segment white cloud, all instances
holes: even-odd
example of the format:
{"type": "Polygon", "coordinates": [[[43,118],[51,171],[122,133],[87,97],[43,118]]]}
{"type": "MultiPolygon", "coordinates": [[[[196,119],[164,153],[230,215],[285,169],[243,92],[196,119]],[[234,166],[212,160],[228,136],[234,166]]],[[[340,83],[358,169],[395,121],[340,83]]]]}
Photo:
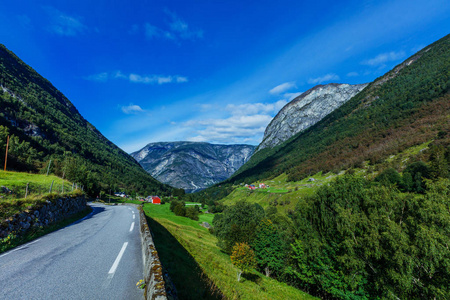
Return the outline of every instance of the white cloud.
{"type": "Polygon", "coordinates": [[[291,89],[296,87],[296,86],[295,82],[285,82],[273,88],[268,92],[271,94],[279,94],[287,91],[291,89]]]}
{"type": "Polygon", "coordinates": [[[259,141],[267,125],[272,119],[272,117],[268,115],[256,115],[248,116],[243,115],[239,116],[233,116],[223,119],[212,119],[192,121],[185,122],[183,126],[192,128],[194,135],[187,139],[191,141],[205,141],[223,143],[238,143],[246,141],[259,141]]]}
{"type": "Polygon", "coordinates": [[[152,84],[156,84],[160,85],[168,83],[183,83],[188,82],[188,78],[184,76],[174,75],[162,76],[164,75],[153,75],[145,76],[133,73],[126,75],[120,71],[116,71],[110,74],[106,72],[101,73],[87,76],[82,78],[88,80],[102,82],[106,82],[110,79],[123,79],[135,83],[152,84]]]}
{"type": "MultiPolygon", "coordinates": [[[[147,39],[162,38],[174,41],[180,39],[189,40],[202,39],[204,35],[203,30],[199,29],[193,29],[189,27],[189,25],[176,14],[172,12],[167,9],[163,10],[167,16],[169,16],[170,20],[167,24],[169,28],[168,29],[164,29],[155,26],[149,23],[144,23],[144,29],[145,35],[147,39]]],[[[134,26],[130,32],[131,33],[137,32],[134,26]]]]}
{"type": "Polygon", "coordinates": [[[83,33],[87,30],[87,26],[86,26],[81,22],[81,18],[77,17],[71,16],[60,11],[53,7],[44,7],[44,9],[47,13],[51,20],[51,24],[48,28],[49,31],[62,36],[75,36],[83,33]]]}
{"type": "Polygon", "coordinates": [[[105,82],[107,81],[109,76],[107,72],[102,72],[104,73],[95,74],[84,77],[83,78],[90,81],[105,82]]]}
{"type": "Polygon", "coordinates": [[[127,106],[122,106],[121,109],[125,114],[135,114],[145,112],[140,106],[131,104],[127,106]]]}
{"type": "Polygon", "coordinates": [[[359,73],[357,72],[349,72],[348,74],[347,72],[347,77],[355,77],[359,76],[359,73]]]}
{"type": "Polygon", "coordinates": [[[283,107],[287,104],[287,100],[280,100],[274,103],[250,103],[237,105],[233,104],[228,104],[224,109],[228,111],[234,116],[245,116],[261,114],[276,114],[283,107]]]}
{"type": "Polygon", "coordinates": [[[165,9],[165,13],[171,18],[169,25],[170,28],[173,33],[177,33],[180,38],[183,39],[188,39],[192,40],[197,39],[202,39],[203,37],[203,30],[197,29],[190,29],[188,24],[177,15],[173,12],[172,12],[167,9],[165,9]]]}
{"type": "Polygon", "coordinates": [[[330,73],[323,76],[315,78],[310,78],[308,81],[309,84],[320,84],[324,82],[339,80],[340,78],[339,76],[333,73],[330,73]]]}
{"type": "Polygon", "coordinates": [[[165,76],[157,75],[143,76],[136,74],[130,74],[129,77],[129,81],[131,82],[149,84],[156,84],[160,85],[162,84],[175,82],[180,83],[186,82],[189,80],[185,77],[176,75],[177,76],[165,76]]]}
{"type": "Polygon", "coordinates": [[[144,27],[145,31],[145,35],[147,39],[158,38],[165,38],[170,40],[174,40],[176,38],[175,37],[171,32],[163,30],[164,29],[159,28],[148,23],[145,23],[144,27]]]}
{"type": "Polygon", "coordinates": [[[373,58],[361,62],[361,64],[376,67],[380,66],[384,66],[384,64],[388,62],[397,61],[405,57],[405,52],[403,51],[396,52],[394,51],[390,51],[392,52],[384,53],[380,54],[373,58]]]}

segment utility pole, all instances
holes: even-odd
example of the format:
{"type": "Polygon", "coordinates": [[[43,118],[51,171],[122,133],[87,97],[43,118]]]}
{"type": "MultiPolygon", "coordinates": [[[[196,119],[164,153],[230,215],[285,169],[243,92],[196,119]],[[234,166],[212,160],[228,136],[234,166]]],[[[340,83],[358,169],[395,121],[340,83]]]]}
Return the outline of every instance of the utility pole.
{"type": "Polygon", "coordinates": [[[7,161],[8,152],[9,144],[9,134],[7,137],[7,144],[6,149],[5,160],[4,171],[6,171],[7,161]]]}

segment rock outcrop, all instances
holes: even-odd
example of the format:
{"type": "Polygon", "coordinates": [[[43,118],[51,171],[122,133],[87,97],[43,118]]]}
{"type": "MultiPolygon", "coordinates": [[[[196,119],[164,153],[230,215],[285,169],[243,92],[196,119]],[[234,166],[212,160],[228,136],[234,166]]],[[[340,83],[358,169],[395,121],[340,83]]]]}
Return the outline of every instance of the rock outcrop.
{"type": "Polygon", "coordinates": [[[224,180],[228,178],[250,158],[256,146],[246,145],[222,145],[194,142],[160,142],[158,143],[150,143],[142,149],[131,154],[141,165],[144,169],[157,179],[162,182],[178,188],[182,188],[189,192],[202,189],[224,180]]]}
{"type": "Polygon", "coordinates": [[[256,151],[266,148],[272,148],[282,143],[299,132],[304,130],[312,126],[353,97],[368,85],[366,84],[360,84],[356,85],[331,83],[326,85],[319,85],[303,93],[284,106],[267,127],[264,134],[263,140],[256,151]]]}

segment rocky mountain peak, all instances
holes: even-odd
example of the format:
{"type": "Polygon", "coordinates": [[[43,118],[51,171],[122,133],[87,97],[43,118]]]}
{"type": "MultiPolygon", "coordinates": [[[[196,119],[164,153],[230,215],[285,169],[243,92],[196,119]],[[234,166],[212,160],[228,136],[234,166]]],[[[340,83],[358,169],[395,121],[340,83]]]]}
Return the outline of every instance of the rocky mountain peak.
{"type": "Polygon", "coordinates": [[[353,97],[367,86],[367,84],[359,84],[355,85],[331,83],[326,85],[318,85],[303,93],[284,106],[276,116],[272,120],[266,129],[264,135],[263,140],[256,151],[266,148],[272,148],[282,143],[299,132],[304,130],[312,126],[353,97]]]}
{"type": "Polygon", "coordinates": [[[228,178],[247,161],[249,160],[254,151],[255,146],[247,145],[221,145],[197,142],[160,142],[156,143],[150,143],[140,150],[130,154],[141,164],[145,170],[160,181],[178,188],[182,188],[188,191],[193,191],[205,188],[228,178]]]}

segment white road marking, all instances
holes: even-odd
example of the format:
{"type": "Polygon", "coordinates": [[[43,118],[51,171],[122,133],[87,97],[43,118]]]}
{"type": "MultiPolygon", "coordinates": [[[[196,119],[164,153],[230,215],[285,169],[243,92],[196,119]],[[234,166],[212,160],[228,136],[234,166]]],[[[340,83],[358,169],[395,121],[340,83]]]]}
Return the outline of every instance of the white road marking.
{"type": "Polygon", "coordinates": [[[122,257],[127,247],[128,243],[129,242],[125,242],[122,247],[117,257],[108,273],[110,275],[107,277],[113,277],[115,272],[122,257]]]}
{"type": "Polygon", "coordinates": [[[41,239],[37,239],[39,240],[36,240],[32,242],[26,244],[18,248],[12,250],[4,254],[0,255],[0,257],[2,257],[14,252],[22,249],[26,247],[39,241],[41,239]]]}
{"type": "Polygon", "coordinates": [[[131,225],[129,232],[130,231],[131,232],[133,230],[135,223],[134,221],[131,225]]]}
{"type": "Polygon", "coordinates": [[[133,219],[135,219],[135,215],[133,213],[133,219]]]}

